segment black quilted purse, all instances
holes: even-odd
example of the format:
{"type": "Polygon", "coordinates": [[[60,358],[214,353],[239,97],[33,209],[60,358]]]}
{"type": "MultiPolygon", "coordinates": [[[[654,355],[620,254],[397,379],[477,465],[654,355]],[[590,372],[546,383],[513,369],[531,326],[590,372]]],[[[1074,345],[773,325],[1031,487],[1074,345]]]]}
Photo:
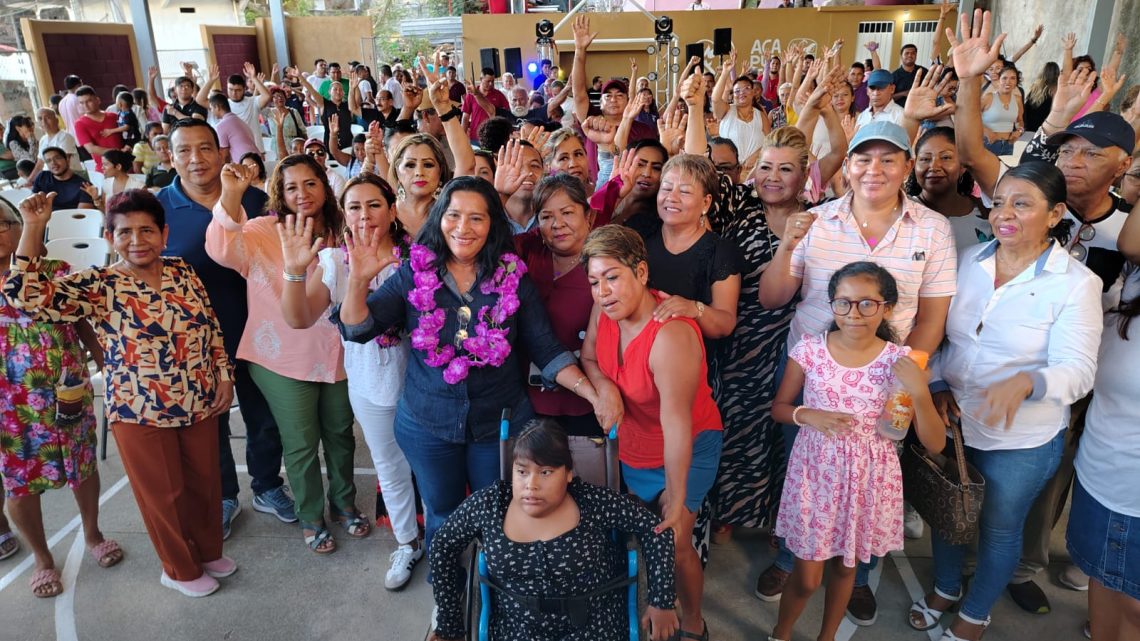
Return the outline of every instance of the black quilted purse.
{"type": "Polygon", "coordinates": [[[946,542],[954,545],[972,543],[977,537],[980,512],[985,492],[985,480],[977,469],[966,461],[961,430],[956,423],[951,425],[954,456],[931,453],[919,444],[909,444],[905,447],[901,461],[905,498],[932,528],[933,532],[946,542]]]}

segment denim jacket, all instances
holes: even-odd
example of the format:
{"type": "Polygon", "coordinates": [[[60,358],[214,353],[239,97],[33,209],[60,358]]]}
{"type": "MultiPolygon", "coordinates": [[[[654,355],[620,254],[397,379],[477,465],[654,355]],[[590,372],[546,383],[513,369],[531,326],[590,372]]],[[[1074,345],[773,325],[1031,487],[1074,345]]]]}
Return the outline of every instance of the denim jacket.
{"type": "MultiPolygon", "coordinates": [[[[518,291],[519,309],[506,323],[512,350],[502,367],[471,368],[466,379],[453,386],[443,380],[443,369],[426,365],[423,350],[412,349],[398,412],[437,438],[450,442],[486,441],[498,438],[500,416],[504,407],[512,410],[512,434],[532,415],[524,384],[525,363],[519,359],[521,346],[540,369],[546,382],[552,386],[558,372],[576,362],[573,356],[554,336],[547,314],[534,285],[528,276],[523,276],[518,291]]],[[[391,327],[402,325],[408,333],[417,327],[420,313],[406,299],[414,284],[410,264],[406,263],[366,299],[370,315],[360,324],[346,325],[340,321],[340,306],[333,309],[332,318],[346,340],[362,343],[373,339],[391,327]]],[[[481,273],[467,295],[460,294],[452,277],[444,269],[440,274],[445,286],[435,292],[436,306],[447,310],[447,318],[440,334],[443,343],[455,336],[459,328],[457,309],[466,304],[474,316],[482,306],[493,306],[498,294],[483,294],[479,288],[486,275],[481,273]]],[[[468,329],[473,335],[476,319],[472,318],[468,329]]]]}

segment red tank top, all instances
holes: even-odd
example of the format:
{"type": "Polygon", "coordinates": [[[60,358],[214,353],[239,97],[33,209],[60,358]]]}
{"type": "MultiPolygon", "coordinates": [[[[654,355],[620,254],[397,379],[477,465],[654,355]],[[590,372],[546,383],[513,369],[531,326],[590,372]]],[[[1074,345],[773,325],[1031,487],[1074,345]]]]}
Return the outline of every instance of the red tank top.
{"type": "MultiPolygon", "coordinates": [[[[621,339],[619,325],[603,313],[598,318],[596,349],[599,366],[603,373],[619,387],[624,404],[624,419],[619,428],[619,459],[632,468],[646,469],[664,466],[664,443],[660,418],[660,396],[649,366],[650,352],[657,334],[665,324],[652,319],[625,348],[623,363],[617,358],[621,339]]],[[[701,345],[701,356],[697,365],[700,371],[699,382],[692,407],[692,435],[694,439],[702,431],[723,429],[721,418],[707,382],[707,366],[702,340],[701,345]]],[[[677,318],[665,322],[685,322],[700,335],[700,330],[695,320],[687,318],[677,318]]]]}

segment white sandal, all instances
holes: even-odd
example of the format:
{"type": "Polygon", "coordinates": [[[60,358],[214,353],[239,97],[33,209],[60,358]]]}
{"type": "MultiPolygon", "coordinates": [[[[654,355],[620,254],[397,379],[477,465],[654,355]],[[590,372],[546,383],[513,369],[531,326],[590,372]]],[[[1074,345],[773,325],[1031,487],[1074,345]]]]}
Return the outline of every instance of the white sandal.
{"type": "MultiPolygon", "coordinates": [[[[991,617],[987,616],[985,620],[979,621],[959,613],[958,618],[975,625],[981,625],[983,629],[982,632],[983,636],[991,621],[991,617]]],[[[940,641],[969,641],[954,634],[948,626],[940,637],[940,641]]]]}
{"type": "MultiPolygon", "coordinates": [[[[938,625],[944,611],[932,608],[928,605],[925,596],[921,599],[912,605],[909,612],[908,623],[914,630],[924,631],[932,629],[938,625]],[[921,626],[915,624],[915,615],[921,617],[922,622],[921,626]]],[[[953,603],[957,603],[960,599],[962,595],[954,596],[950,596],[943,593],[936,587],[934,591],[936,595],[953,603]]]]}

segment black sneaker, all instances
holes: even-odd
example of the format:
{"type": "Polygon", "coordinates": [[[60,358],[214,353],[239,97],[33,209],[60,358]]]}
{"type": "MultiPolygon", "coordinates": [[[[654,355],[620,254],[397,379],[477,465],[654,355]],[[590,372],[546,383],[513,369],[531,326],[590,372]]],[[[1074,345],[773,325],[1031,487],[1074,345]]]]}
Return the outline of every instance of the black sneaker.
{"type": "Polygon", "coordinates": [[[765,602],[778,602],[781,598],[783,589],[791,573],[788,573],[773,564],[759,576],[756,584],[756,588],[754,593],[756,597],[765,602]]]}
{"type": "Polygon", "coordinates": [[[1034,614],[1047,614],[1052,610],[1047,597],[1041,588],[1031,580],[1021,583],[1009,583],[1007,589],[1014,602],[1025,611],[1034,614]]]}
{"type": "Polygon", "coordinates": [[[877,621],[877,602],[874,594],[869,586],[855,586],[853,590],[847,606],[847,617],[853,623],[859,626],[871,626],[877,621]]]}

